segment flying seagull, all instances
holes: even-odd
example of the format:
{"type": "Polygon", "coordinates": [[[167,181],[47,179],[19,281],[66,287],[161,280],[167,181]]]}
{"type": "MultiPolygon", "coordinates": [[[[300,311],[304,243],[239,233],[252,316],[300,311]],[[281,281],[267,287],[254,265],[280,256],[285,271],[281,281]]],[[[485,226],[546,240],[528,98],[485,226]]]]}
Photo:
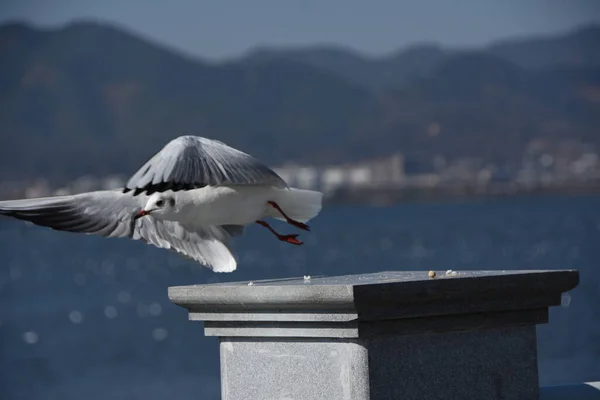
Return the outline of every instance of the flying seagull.
{"type": "Polygon", "coordinates": [[[5,215],[57,230],[92,234],[107,237],[126,237],[176,252],[183,257],[192,259],[216,272],[233,272],[238,265],[228,245],[231,238],[242,235],[245,226],[256,223],[267,228],[281,241],[296,245],[302,245],[297,234],[279,234],[264,219],[269,217],[284,221],[302,230],[311,230],[305,223],[320,213],[323,193],[289,187],[285,181],[272,170],[253,157],[218,141],[196,136],[181,136],[171,141],[142,166],[129,180],[123,189],[98,191],[66,196],[0,201],[0,215],[5,215]]]}

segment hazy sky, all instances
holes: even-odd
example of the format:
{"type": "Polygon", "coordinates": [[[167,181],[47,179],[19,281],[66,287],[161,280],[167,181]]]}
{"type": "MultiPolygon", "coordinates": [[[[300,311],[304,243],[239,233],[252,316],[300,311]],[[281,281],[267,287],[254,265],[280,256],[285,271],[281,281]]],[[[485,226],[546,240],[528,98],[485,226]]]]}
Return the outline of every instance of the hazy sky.
{"type": "Polygon", "coordinates": [[[27,20],[43,26],[55,26],[79,18],[93,18],[115,22],[133,31],[196,55],[212,59],[235,56],[259,45],[273,45],[340,44],[371,54],[380,55],[417,42],[436,42],[451,46],[474,46],[486,44],[495,39],[530,34],[545,34],[565,31],[583,23],[600,22],[600,0],[317,0],[51,0],[0,0],[0,21],[15,20],[27,20]]]}

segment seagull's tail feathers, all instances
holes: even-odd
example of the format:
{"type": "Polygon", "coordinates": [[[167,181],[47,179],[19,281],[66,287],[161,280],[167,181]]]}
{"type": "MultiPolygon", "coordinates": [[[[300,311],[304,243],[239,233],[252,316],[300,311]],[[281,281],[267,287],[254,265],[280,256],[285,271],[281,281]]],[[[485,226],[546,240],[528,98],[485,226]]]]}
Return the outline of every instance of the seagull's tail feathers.
{"type": "MultiPolygon", "coordinates": [[[[290,218],[299,222],[306,222],[318,215],[322,207],[322,201],[323,193],[316,191],[299,189],[295,188],[290,188],[286,189],[277,189],[275,201],[285,213],[290,218]]],[[[285,221],[285,218],[275,209],[271,208],[268,216],[285,221]]]]}

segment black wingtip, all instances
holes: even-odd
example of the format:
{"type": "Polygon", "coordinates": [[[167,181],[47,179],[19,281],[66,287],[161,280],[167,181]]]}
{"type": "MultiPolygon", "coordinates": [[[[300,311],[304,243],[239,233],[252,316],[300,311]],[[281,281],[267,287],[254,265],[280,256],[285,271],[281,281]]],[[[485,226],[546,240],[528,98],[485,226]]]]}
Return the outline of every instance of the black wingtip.
{"type": "Polygon", "coordinates": [[[122,193],[126,193],[133,190],[133,197],[145,192],[146,195],[151,195],[157,192],[164,192],[170,190],[175,191],[173,192],[191,190],[201,188],[207,186],[206,184],[202,183],[191,184],[187,183],[169,182],[161,182],[157,184],[149,184],[143,187],[131,189],[129,188],[124,188],[122,193]]]}

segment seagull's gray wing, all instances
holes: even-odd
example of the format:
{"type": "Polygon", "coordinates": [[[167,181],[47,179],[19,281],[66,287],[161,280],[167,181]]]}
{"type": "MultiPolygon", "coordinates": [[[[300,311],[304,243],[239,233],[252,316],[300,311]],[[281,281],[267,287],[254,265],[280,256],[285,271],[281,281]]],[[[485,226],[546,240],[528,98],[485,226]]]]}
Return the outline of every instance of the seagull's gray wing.
{"type": "Polygon", "coordinates": [[[227,244],[231,237],[227,231],[220,226],[204,226],[192,227],[173,221],[162,221],[145,217],[139,219],[143,225],[134,234],[134,240],[140,238],[158,247],[172,250],[187,258],[197,261],[215,272],[232,272],[237,268],[237,262],[227,244]]]}
{"type": "Polygon", "coordinates": [[[0,202],[0,214],[31,222],[37,225],[45,226],[57,230],[98,235],[106,237],[132,237],[136,227],[136,222],[133,218],[135,212],[140,210],[145,204],[147,197],[143,196],[136,197],[124,195],[118,191],[98,191],[69,196],[62,196],[4,201],[0,202]]]}
{"type": "Polygon", "coordinates": [[[236,262],[227,244],[232,235],[241,233],[240,228],[213,226],[196,227],[186,226],[174,221],[162,221],[150,216],[137,219],[132,218],[146,203],[147,195],[135,196],[118,191],[99,191],[75,195],[5,201],[0,201],[0,214],[58,230],[112,237],[128,237],[135,240],[141,240],[157,247],[172,250],[187,258],[195,260],[217,272],[230,272],[236,269],[236,262]]]}
{"type": "Polygon", "coordinates": [[[253,157],[238,150],[232,148],[218,141],[196,136],[181,136],[171,141],[140,168],[129,180],[123,189],[124,193],[133,190],[134,195],[144,192],[148,194],[170,190],[187,190],[206,186],[231,185],[271,185],[277,187],[287,187],[286,182],[271,169],[253,157]]]}

